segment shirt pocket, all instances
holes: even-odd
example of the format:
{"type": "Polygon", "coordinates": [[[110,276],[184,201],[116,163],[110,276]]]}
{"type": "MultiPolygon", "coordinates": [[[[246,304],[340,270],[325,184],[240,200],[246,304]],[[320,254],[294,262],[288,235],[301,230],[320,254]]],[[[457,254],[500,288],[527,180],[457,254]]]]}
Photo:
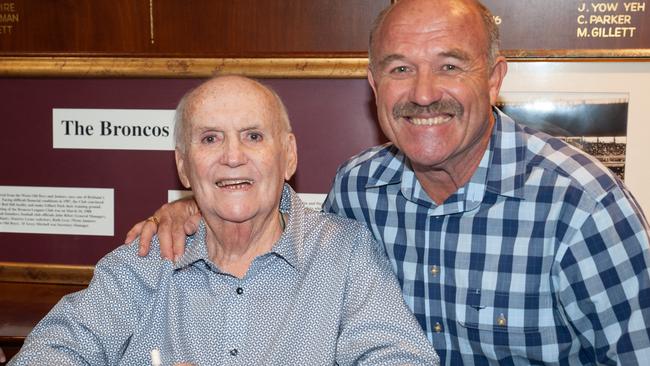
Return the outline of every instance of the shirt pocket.
{"type": "Polygon", "coordinates": [[[511,293],[477,288],[470,288],[464,289],[458,288],[459,301],[456,310],[456,320],[462,327],[466,328],[492,332],[525,333],[537,333],[552,329],[555,324],[554,320],[552,296],[550,292],[511,293]]]}
{"type": "Polygon", "coordinates": [[[557,347],[549,346],[557,343],[552,295],[548,292],[516,293],[510,293],[474,288],[458,289],[457,296],[458,301],[455,311],[459,339],[463,340],[460,346],[466,354],[490,354],[497,359],[508,359],[517,364],[529,364],[533,361],[543,363],[557,359],[557,347]]]}

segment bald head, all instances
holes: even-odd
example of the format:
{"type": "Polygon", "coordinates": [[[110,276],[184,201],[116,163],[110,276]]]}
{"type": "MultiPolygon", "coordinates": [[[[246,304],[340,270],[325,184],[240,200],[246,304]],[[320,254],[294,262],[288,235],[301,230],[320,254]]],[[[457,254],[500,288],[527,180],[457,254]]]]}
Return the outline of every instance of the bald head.
{"type": "Polygon", "coordinates": [[[477,34],[478,37],[484,38],[485,52],[489,65],[493,64],[499,53],[499,33],[498,28],[490,11],[478,1],[472,0],[401,0],[383,10],[374,21],[369,38],[369,63],[371,68],[375,68],[377,61],[377,44],[381,42],[382,34],[388,31],[392,24],[407,21],[415,15],[427,19],[432,23],[439,21],[444,17],[453,16],[478,16],[483,26],[482,34],[477,34]]]}
{"type": "Polygon", "coordinates": [[[182,152],[186,150],[191,122],[196,109],[207,103],[213,103],[217,114],[222,106],[224,110],[235,105],[244,107],[258,108],[267,112],[270,116],[272,122],[281,134],[288,134],[292,131],[286,108],[278,95],[270,88],[252,79],[241,76],[229,75],[227,76],[218,76],[208,80],[186,93],[182,98],[177,106],[174,121],[174,133],[176,148],[182,152]]]}

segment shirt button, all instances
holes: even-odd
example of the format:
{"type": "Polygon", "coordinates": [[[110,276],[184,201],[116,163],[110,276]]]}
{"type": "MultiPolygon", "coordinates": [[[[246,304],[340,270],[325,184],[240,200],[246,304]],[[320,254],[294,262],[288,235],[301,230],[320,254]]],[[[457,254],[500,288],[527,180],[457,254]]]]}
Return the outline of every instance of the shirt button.
{"type": "Polygon", "coordinates": [[[438,333],[442,332],[443,328],[441,324],[438,322],[436,322],[434,326],[434,330],[437,334],[438,333]]]}
{"type": "Polygon", "coordinates": [[[432,265],[430,271],[432,276],[436,277],[439,274],[440,270],[438,266],[434,265],[432,265]]]}
{"type": "Polygon", "coordinates": [[[243,294],[244,290],[243,292],[243,288],[239,287],[236,289],[236,293],[239,295],[243,294]]]}
{"type": "Polygon", "coordinates": [[[507,324],[507,320],[503,313],[502,313],[496,318],[497,325],[502,326],[506,326],[507,324]]]}
{"type": "Polygon", "coordinates": [[[231,349],[229,352],[230,355],[233,356],[237,356],[238,354],[238,350],[236,349],[231,349]]]}

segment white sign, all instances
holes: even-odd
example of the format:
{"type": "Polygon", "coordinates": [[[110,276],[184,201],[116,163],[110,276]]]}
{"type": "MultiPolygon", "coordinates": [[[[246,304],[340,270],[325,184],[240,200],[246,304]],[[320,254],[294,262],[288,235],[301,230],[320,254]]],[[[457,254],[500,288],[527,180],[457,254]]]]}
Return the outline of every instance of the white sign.
{"type": "Polygon", "coordinates": [[[99,149],[122,150],[174,150],[173,133],[173,126],[174,110],[122,109],[63,109],[53,108],[53,148],[68,149],[99,149]]]}
{"type": "Polygon", "coordinates": [[[192,196],[192,194],[193,194],[191,190],[168,190],[168,202],[176,201],[177,200],[186,197],[192,196]]]}
{"type": "Polygon", "coordinates": [[[25,186],[0,186],[0,232],[47,234],[87,235],[114,236],[114,189],[91,188],[31,187],[25,186]]]}
{"type": "Polygon", "coordinates": [[[297,193],[305,205],[307,207],[317,211],[321,211],[323,202],[324,202],[328,194],[306,193],[297,193]]]}

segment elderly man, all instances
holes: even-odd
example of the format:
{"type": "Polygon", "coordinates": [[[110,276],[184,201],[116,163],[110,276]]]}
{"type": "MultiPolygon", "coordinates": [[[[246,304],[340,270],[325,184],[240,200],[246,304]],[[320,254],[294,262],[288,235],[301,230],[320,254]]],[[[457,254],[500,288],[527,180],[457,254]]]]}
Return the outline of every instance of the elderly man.
{"type": "Polygon", "coordinates": [[[186,361],[196,365],[430,365],[439,363],[436,354],[404,302],[387,258],[364,226],[356,221],[307,209],[285,182],[294,174],[297,161],[296,146],[285,109],[277,95],[254,80],[232,76],[215,78],[203,84],[182,99],[176,113],[176,162],[181,183],[192,190],[203,217],[195,234],[187,238],[185,255],[175,263],[160,259],[159,254],[140,259],[135,253],[138,245],[120,247],[100,261],[88,289],[65,297],[34,329],[11,365],[147,365],[151,350],[158,350],[164,366],[186,361]]]}
{"type": "MultiPolygon", "coordinates": [[[[392,143],[367,150],[340,166],[323,209],[364,222],[386,249],[398,277],[406,301],[446,365],[611,364],[646,364],[650,358],[650,257],[648,227],[640,208],[625,186],[593,158],[552,137],[521,126],[493,107],[508,66],[498,51],[498,30],[489,11],[475,0],[401,0],[381,14],[371,35],[368,79],[375,94],[381,128],[392,143]]],[[[165,219],[159,230],[169,234],[171,226],[185,221],[193,204],[181,203],[156,213],[165,219]]],[[[157,225],[136,225],[148,238],[157,225]]],[[[166,234],[165,252],[171,252],[171,238],[166,234]]],[[[173,235],[185,234],[176,228],[173,235]]]]}

